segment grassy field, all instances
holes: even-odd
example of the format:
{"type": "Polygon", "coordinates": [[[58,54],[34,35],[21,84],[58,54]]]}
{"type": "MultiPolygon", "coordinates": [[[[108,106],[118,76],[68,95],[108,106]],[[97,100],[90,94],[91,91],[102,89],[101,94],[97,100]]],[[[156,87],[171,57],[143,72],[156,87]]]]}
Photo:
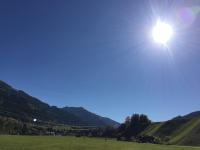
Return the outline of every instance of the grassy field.
{"type": "Polygon", "coordinates": [[[161,145],[141,144],[129,142],[121,142],[113,140],[109,140],[93,138],[87,138],[83,137],[79,138],[75,137],[66,137],[40,136],[0,136],[0,150],[194,150],[200,150],[200,146],[199,148],[191,147],[169,146],[161,145]]]}

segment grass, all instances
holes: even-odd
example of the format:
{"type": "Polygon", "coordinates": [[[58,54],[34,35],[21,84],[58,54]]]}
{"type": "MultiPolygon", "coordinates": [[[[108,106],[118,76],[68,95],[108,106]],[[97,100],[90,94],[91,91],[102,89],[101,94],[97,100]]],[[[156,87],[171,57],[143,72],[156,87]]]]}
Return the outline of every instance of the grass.
{"type": "Polygon", "coordinates": [[[200,129],[198,128],[200,125],[200,118],[198,117],[195,118],[186,120],[187,121],[183,122],[180,120],[171,120],[170,122],[156,123],[152,125],[148,128],[142,132],[142,134],[147,135],[157,136],[161,138],[165,138],[170,140],[164,142],[176,145],[196,145],[200,146],[200,134],[197,134],[198,130],[200,133],[200,129]]]}
{"type": "Polygon", "coordinates": [[[94,138],[89,138],[83,137],[79,138],[75,137],[63,137],[55,136],[57,137],[49,136],[0,136],[0,150],[194,150],[200,150],[200,147],[191,147],[159,145],[145,144],[141,144],[129,142],[122,142],[113,140],[109,140],[94,138]]]}
{"type": "Polygon", "coordinates": [[[199,120],[199,124],[197,124],[189,134],[181,141],[183,145],[191,145],[200,146],[200,118],[199,120]]]}
{"type": "Polygon", "coordinates": [[[151,135],[149,136],[155,135],[155,134],[163,124],[164,123],[156,123],[152,125],[142,132],[142,135],[151,135]]]}
{"type": "Polygon", "coordinates": [[[183,127],[179,129],[179,132],[178,130],[176,134],[175,132],[173,136],[172,134],[172,140],[171,138],[170,143],[181,143],[181,140],[185,138],[186,136],[193,132],[191,131],[194,130],[194,129],[197,125],[198,127],[200,123],[200,119],[196,118],[193,119],[189,122],[187,124],[183,125],[183,127]]]}

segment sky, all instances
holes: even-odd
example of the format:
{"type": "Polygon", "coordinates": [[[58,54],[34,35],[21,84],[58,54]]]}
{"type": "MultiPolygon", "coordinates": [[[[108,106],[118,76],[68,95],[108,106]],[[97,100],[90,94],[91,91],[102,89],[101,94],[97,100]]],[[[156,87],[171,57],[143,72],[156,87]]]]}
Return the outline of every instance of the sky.
{"type": "Polygon", "coordinates": [[[35,0],[0,0],[0,79],[13,86],[14,88],[23,90],[31,95],[40,99],[48,104],[60,107],[69,106],[80,106],[100,115],[108,117],[120,122],[123,122],[127,116],[136,113],[141,113],[146,114],[154,121],[160,121],[167,120],[179,115],[183,115],[195,111],[200,110],[200,58],[200,20],[199,13],[200,1],[196,0],[185,1],[181,0],[178,1],[172,0],[161,1],[143,0],[35,0]],[[158,19],[168,22],[174,28],[174,34],[166,46],[159,45],[153,41],[151,33],[153,26],[158,19]]]}

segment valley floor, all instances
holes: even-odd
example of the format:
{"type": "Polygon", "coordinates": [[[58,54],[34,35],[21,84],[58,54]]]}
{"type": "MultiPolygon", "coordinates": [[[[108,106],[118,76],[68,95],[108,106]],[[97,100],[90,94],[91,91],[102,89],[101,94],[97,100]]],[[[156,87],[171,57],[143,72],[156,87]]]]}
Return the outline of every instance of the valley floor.
{"type": "Polygon", "coordinates": [[[189,147],[173,146],[159,145],[145,144],[141,144],[129,142],[124,142],[112,140],[99,139],[95,138],[79,137],[64,137],[54,136],[56,137],[50,136],[6,136],[2,135],[1,137],[0,135],[0,150],[194,150],[200,150],[200,147],[189,147]]]}

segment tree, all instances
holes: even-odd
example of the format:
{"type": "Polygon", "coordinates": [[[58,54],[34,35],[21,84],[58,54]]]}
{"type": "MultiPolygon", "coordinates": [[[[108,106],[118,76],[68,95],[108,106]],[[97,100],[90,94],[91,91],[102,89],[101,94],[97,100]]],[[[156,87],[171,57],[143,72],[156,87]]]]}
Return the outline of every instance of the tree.
{"type": "Polygon", "coordinates": [[[120,124],[122,125],[118,128],[118,135],[122,137],[124,137],[128,140],[129,140],[133,137],[137,137],[141,132],[151,124],[151,122],[146,115],[140,114],[142,115],[137,114],[133,114],[131,117],[127,117],[124,124],[120,124]]]}
{"type": "Polygon", "coordinates": [[[22,135],[26,135],[28,132],[28,128],[26,124],[24,122],[22,129],[22,135]]]}

